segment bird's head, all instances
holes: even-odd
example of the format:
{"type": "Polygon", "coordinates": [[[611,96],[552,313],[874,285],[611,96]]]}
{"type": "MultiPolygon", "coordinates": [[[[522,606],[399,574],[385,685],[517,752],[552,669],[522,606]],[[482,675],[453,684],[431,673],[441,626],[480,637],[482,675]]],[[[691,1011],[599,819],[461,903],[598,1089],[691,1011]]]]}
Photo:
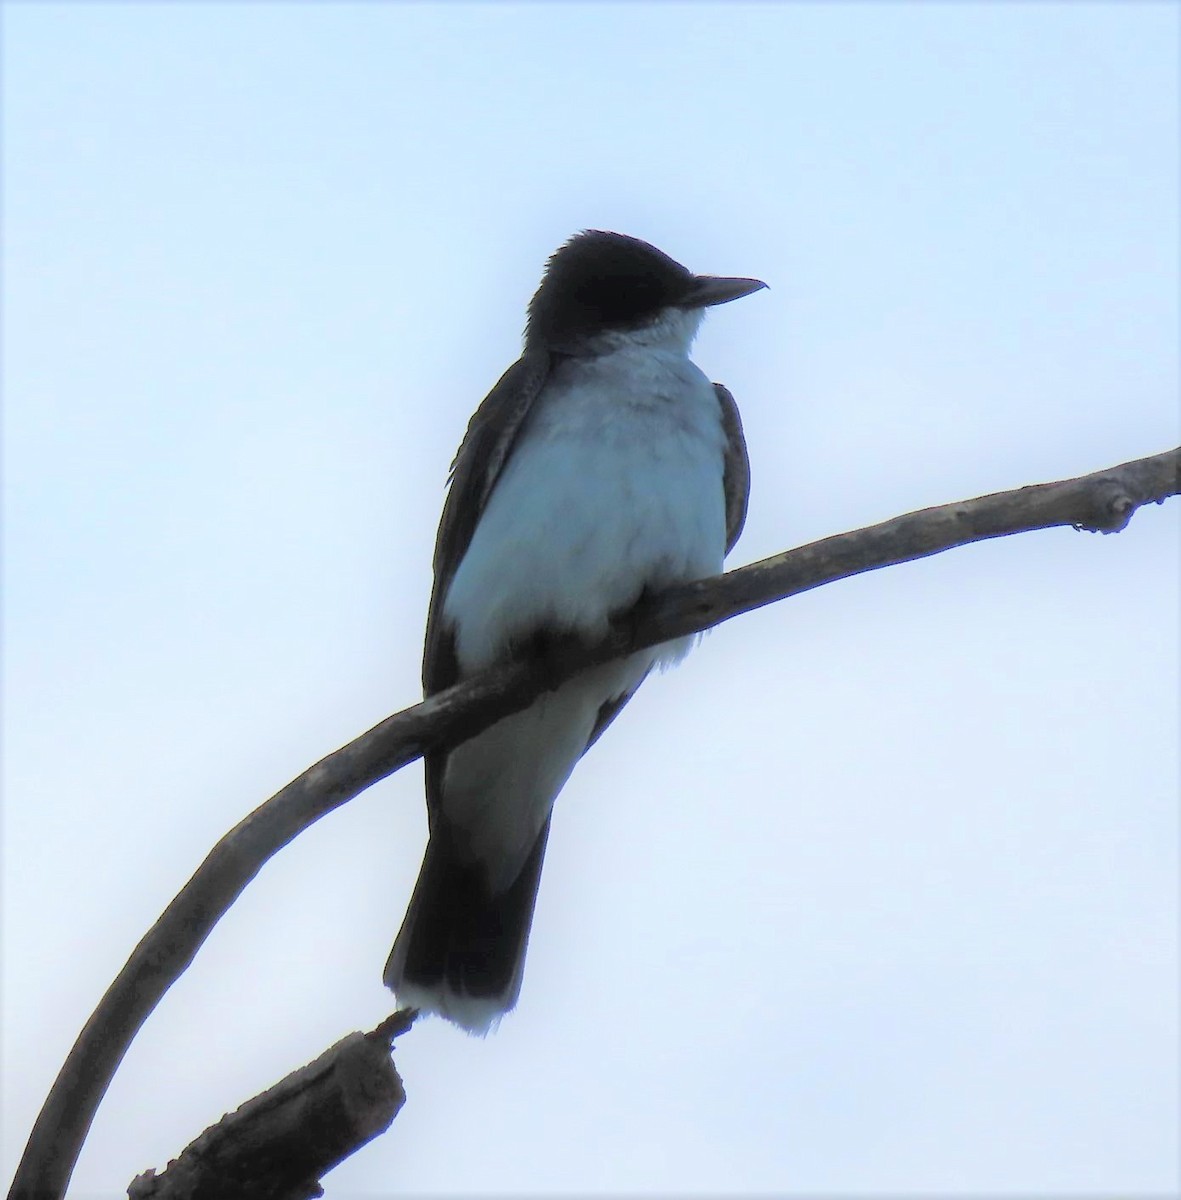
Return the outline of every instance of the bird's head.
{"type": "Polygon", "coordinates": [[[648,242],[615,232],[588,230],[573,236],[549,258],[541,283],[529,305],[525,344],[553,349],[575,349],[603,333],[636,331],[663,320],[670,310],[696,311],[745,296],[767,286],[758,279],[696,275],[648,242]]]}

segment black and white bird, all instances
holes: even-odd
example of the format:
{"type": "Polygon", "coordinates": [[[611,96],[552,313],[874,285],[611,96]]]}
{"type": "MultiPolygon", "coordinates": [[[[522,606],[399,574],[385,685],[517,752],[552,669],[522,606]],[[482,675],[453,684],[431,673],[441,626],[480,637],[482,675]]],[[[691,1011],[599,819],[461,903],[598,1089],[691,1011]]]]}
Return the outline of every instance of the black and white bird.
{"type": "MultiPolygon", "coordinates": [[[[602,637],[611,617],[631,609],[644,593],[718,573],[745,520],[750,470],[739,415],[729,391],[709,380],[688,356],[706,309],[751,294],[767,285],[756,279],[695,275],[650,244],[618,233],[586,230],[553,253],[528,310],[524,351],[474,413],[454,462],[436,545],[424,660],[424,689],[429,696],[492,664],[543,650],[547,636],[602,637]]],[[[423,866],[383,976],[401,1004],[441,1015],[472,1033],[486,1033],[517,1001],[553,805],[577,761],[610,723],[654,666],[674,663],[687,652],[691,639],[679,639],[580,674],[465,743],[425,758],[429,838],[423,866]]]]}

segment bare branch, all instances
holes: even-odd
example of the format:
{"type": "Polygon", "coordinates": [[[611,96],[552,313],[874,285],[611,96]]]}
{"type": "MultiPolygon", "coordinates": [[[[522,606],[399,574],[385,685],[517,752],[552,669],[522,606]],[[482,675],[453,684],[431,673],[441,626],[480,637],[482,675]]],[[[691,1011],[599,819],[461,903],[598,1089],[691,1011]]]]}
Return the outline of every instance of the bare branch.
{"type": "Polygon", "coordinates": [[[578,671],[659,642],[705,630],[739,614],[837,580],[981,540],[1056,526],[1106,532],[1124,529],[1137,507],[1181,493],[1181,448],[1074,479],[1028,487],[919,511],[864,529],[831,537],[719,576],[671,590],[646,602],[599,645],[573,648],[562,668],[544,683],[520,663],[490,670],[389,718],[311,767],[226,834],[139,944],[78,1037],[37,1119],[10,1194],[10,1200],[58,1200],[63,1194],[96,1108],[134,1035],[170,986],[186,969],[210,931],[268,859],[319,818],[436,745],[460,742],[527,704],[545,688],[578,671]]]}
{"type": "Polygon", "coordinates": [[[199,1135],[161,1174],[149,1169],[134,1180],[128,1189],[129,1200],[227,1200],[231,1197],[249,1197],[253,1200],[310,1200],[324,1193],[318,1182],[324,1174],[389,1127],[405,1101],[405,1091],[389,1057],[392,1039],[413,1024],[414,1010],[400,1010],[368,1034],[353,1032],[307,1065],[294,1072],[199,1135]]]}
{"type": "Polygon", "coordinates": [[[650,616],[642,622],[644,637],[637,639],[638,646],[707,628],[740,614],[844,578],[929,556],[977,541],[1061,526],[1090,532],[1117,533],[1126,527],[1137,508],[1181,494],[1181,448],[1069,480],[1029,486],[914,512],[863,529],[826,538],[708,580],[666,592],[651,606],[650,616]],[[660,636],[648,638],[649,627],[660,636]]]}

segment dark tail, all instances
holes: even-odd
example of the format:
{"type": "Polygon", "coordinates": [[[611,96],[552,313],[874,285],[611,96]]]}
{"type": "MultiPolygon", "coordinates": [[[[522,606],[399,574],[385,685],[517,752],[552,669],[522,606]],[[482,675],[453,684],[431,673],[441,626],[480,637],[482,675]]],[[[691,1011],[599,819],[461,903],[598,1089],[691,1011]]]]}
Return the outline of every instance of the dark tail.
{"type": "Polygon", "coordinates": [[[549,829],[548,819],[520,873],[508,890],[495,896],[487,884],[483,865],[460,862],[445,828],[437,828],[430,838],[420,873],[405,917],[385,968],[384,980],[402,1004],[441,1015],[473,1033],[485,1033],[517,1002],[523,974],[524,960],[549,829]]]}

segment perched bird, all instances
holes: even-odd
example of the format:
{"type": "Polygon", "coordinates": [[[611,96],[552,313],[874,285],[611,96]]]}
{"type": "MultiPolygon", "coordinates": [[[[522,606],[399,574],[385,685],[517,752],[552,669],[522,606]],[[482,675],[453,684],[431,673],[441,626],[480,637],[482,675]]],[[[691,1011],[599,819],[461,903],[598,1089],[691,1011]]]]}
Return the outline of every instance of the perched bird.
{"type": "MultiPolygon", "coordinates": [[[[688,355],[706,308],[745,296],[767,286],[755,279],[695,275],[650,244],[618,233],[585,230],[553,253],[529,307],[523,355],[507,370],[473,415],[454,462],[437,538],[424,658],[424,689],[429,696],[492,664],[544,651],[547,637],[601,638],[611,617],[633,608],[642,594],[718,573],[745,520],[750,470],[739,415],[729,391],[709,381],[688,355]]],[[[422,869],[383,976],[402,1004],[437,1013],[472,1033],[485,1033],[516,1003],[554,801],[578,760],[623,707],[654,665],[677,662],[691,642],[680,638],[580,674],[466,742],[425,756],[429,840],[422,869]]]]}

